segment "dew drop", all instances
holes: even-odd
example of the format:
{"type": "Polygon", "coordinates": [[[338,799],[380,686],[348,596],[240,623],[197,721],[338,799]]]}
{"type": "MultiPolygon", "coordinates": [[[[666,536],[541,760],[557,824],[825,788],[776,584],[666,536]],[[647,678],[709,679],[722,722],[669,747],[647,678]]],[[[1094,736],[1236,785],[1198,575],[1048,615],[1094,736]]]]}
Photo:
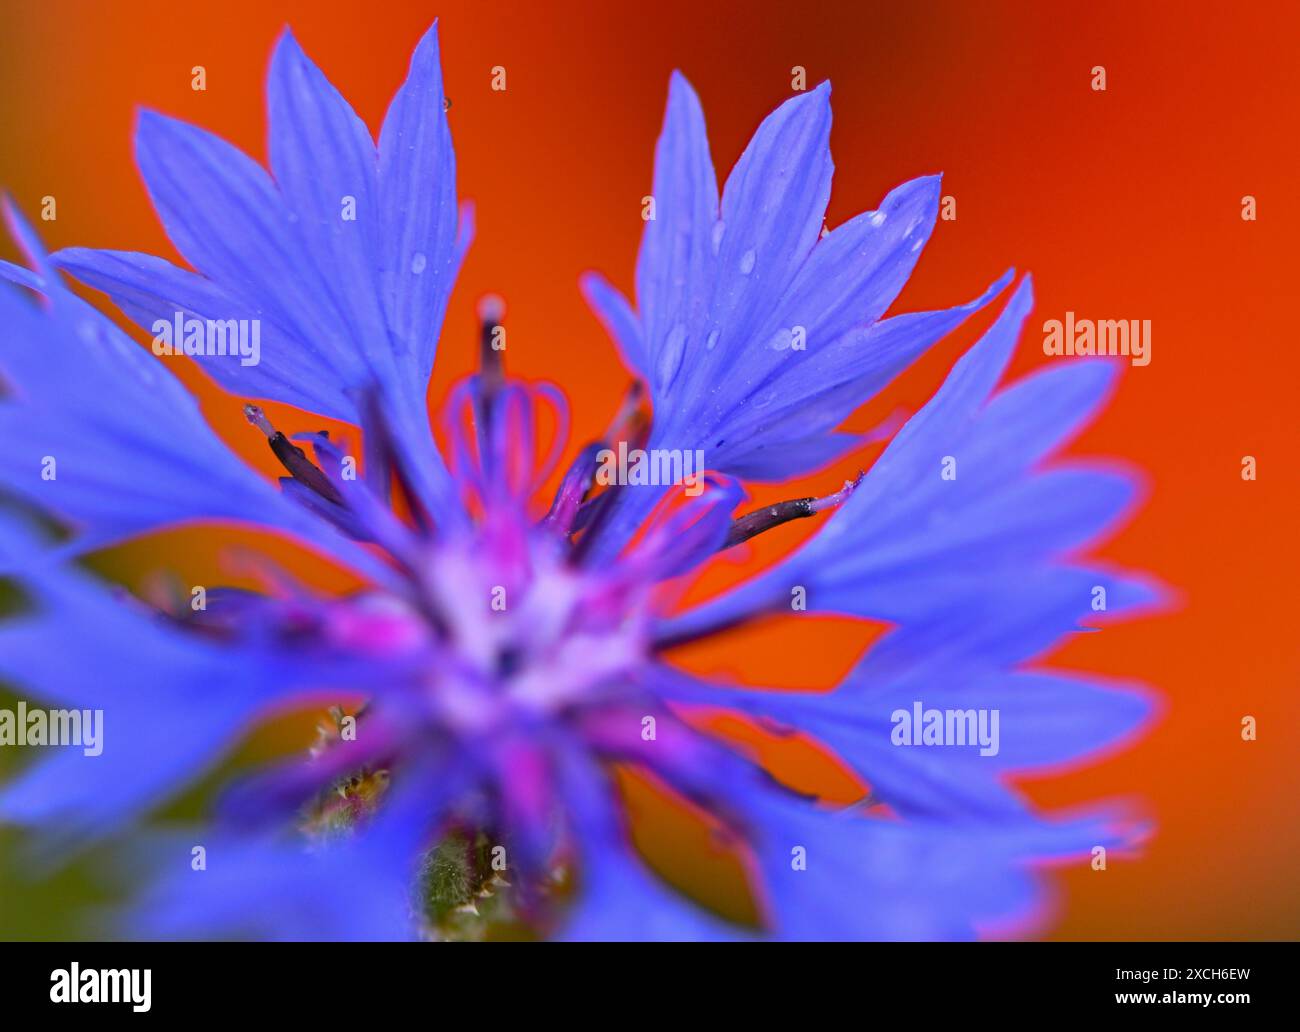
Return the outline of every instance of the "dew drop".
{"type": "Polygon", "coordinates": [[[876,227],[882,226],[886,219],[886,213],[879,211],[871,213],[869,220],[872,225],[876,227]]]}
{"type": "Polygon", "coordinates": [[[777,330],[769,341],[769,346],[772,350],[781,351],[790,349],[793,343],[793,335],[791,330],[783,328],[777,330]]]}
{"type": "Polygon", "coordinates": [[[756,256],[755,252],[752,248],[745,251],[740,260],[739,270],[742,275],[748,275],[753,271],[756,261],[756,256]]]}
{"type": "Polygon", "coordinates": [[[444,97],[443,103],[443,107],[444,111],[449,111],[452,106],[452,100],[448,97],[444,97]]]}
{"type": "Polygon", "coordinates": [[[706,342],[706,349],[710,351],[714,349],[719,339],[720,331],[714,328],[708,335],[706,342]]]}
{"type": "Polygon", "coordinates": [[[716,256],[719,252],[726,228],[724,221],[718,219],[712,229],[711,238],[712,253],[716,256]]]}
{"type": "Polygon", "coordinates": [[[667,389],[672,383],[680,367],[685,349],[687,334],[685,324],[677,323],[670,332],[664,343],[658,366],[659,381],[660,389],[667,389]]]}
{"type": "Polygon", "coordinates": [[[410,267],[412,274],[419,275],[423,272],[427,264],[427,259],[424,253],[420,252],[416,252],[412,258],[410,267]]]}

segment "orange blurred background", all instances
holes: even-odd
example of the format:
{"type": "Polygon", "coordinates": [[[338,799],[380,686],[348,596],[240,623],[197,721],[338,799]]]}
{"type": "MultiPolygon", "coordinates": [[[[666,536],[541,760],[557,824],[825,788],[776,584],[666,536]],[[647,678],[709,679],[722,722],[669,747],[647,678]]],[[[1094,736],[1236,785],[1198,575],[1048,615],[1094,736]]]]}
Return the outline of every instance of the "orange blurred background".
{"type": "MultiPolygon", "coordinates": [[[[1233,10],[1207,4],[1090,4],[1088,12],[1043,4],[597,3],[124,2],[55,1],[0,9],[0,183],[35,218],[45,195],[57,197],[57,221],[38,224],[50,244],[124,248],[174,256],[133,167],[131,137],[136,107],[151,106],[215,131],[265,160],[265,69],[280,26],[290,23],[303,47],[375,131],[422,31],[438,16],[461,196],[478,202],[478,232],[449,310],[430,396],[437,403],[475,357],[474,300],[490,291],[506,297],[511,371],[563,385],[574,409],[570,452],[605,428],[629,376],[576,290],[580,271],[598,267],[629,291],[669,72],[680,67],[700,92],[722,177],[762,117],[791,93],[791,68],[805,66],[809,84],[833,80],[835,177],[829,225],[871,208],[899,181],[941,170],[958,219],[940,224],[896,310],[943,307],[972,297],[1008,265],[1034,272],[1038,302],[1012,373],[1043,364],[1038,326],[1070,309],[1083,318],[1151,319],[1152,364],[1127,370],[1115,401],[1072,451],[1120,458],[1146,472],[1148,502],[1100,555],[1153,573],[1177,591],[1177,607],[1162,616],[1076,637],[1053,660],[1061,665],[1147,681],[1164,696],[1164,713],[1146,738],[1104,762],[1024,783],[1048,807],[1119,795],[1141,801],[1157,828],[1142,857],[1052,873],[1061,896],[1051,934],[1058,938],[1297,938],[1300,917],[1295,871],[1300,845],[1300,783],[1295,742],[1300,651],[1294,631],[1297,560],[1296,378],[1300,368],[1288,325],[1295,266],[1299,14],[1290,3],[1233,10]],[[1241,718],[1258,718],[1259,741],[1241,741],[1241,718]],[[207,91],[191,90],[191,67],[206,66],[207,91]],[[1241,480],[1244,455],[1257,457],[1258,481],[1241,480]],[[1243,196],[1257,197],[1258,221],[1242,221],[1243,196]],[[489,89],[495,65],[507,69],[507,90],[489,89]],[[1095,65],[1106,67],[1107,91],[1090,88],[1095,65]]],[[[869,640],[850,620],[774,621],[682,655],[693,668],[775,685],[828,686],[849,669],[869,640]]],[[[232,582],[218,548],[247,534],[179,531],[119,548],[99,566],[134,586],[155,566],[176,569],[187,583],[232,582]]],[[[988,320],[987,315],[939,346],[848,425],[863,428],[898,406],[918,407],[988,320]]],[[[230,445],[269,476],[279,472],[262,439],[242,422],[239,404],[191,368],[176,366],[230,445]]],[[[773,754],[788,777],[847,801],[855,790],[842,771],[804,749],[773,754]]],[[[711,575],[700,590],[712,591],[793,547],[811,528],[788,526],[711,575]]],[[[833,488],[862,461],[854,457],[822,476],[755,494],[759,502],[833,488]]],[[[285,431],[319,428],[323,421],[282,407],[273,412],[285,431]]],[[[293,568],[326,587],[339,579],[299,555],[293,568]]]]}

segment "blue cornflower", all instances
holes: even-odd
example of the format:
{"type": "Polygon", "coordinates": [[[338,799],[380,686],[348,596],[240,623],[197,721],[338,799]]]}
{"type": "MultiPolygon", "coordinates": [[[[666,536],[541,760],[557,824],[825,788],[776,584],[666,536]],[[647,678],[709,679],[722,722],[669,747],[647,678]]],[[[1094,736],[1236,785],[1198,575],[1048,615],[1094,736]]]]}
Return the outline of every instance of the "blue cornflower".
{"type": "Polygon", "coordinates": [[[18,514],[0,517],[0,572],[22,588],[28,605],[0,627],[0,675],[51,703],[105,710],[103,758],[59,754],[0,788],[0,820],[33,826],[59,847],[114,835],[154,871],[126,925],[134,935],[366,938],[480,935],[493,920],[565,938],[845,937],[956,938],[1038,915],[1033,863],[1131,842],[1132,829],[1109,811],[1051,819],[1035,814],[1003,780],[1006,773],[1080,759],[1132,735],[1151,709],[1141,689],[1025,666],[1077,628],[1101,589],[1114,616],[1153,600],[1149,584],[1073,558],[1131,504],[1131,478],[1091,466],[1039,467],[1104,401],[1112,369],[1094,361],[1056,367],[995,393],[1031,301],[1028,280],[931,401],[900,430],[872,469],[829,498],[799,498],[737,517],[742,479],[782,480],[827,464],[864,439],[834,432],[847,414],[1006,285],[951,310],[883,318],[935,224],[938,180],[921,179],[893,191],[879,209],[820,235],[830,181],[828,86],[784,104],[761,125],[719,199],[697,99],[675,75],[655,167],[656,218],[647,225],[637,272],[637,312],[594,275],[583,286],[648,388],[653,418],[629,404],[606,438],[577,453],[548,508],[535,503],[564,442],[539,460],[536,426],[566,421],[558,390],[508,378],[492,345],[500,310],[483,307],[483,370],[456,387],[445,412],[446,459],[434,444],[423,400],[444,309],[470,233],[457,201],[434,29],[421,41],[376,146],[349,107],[286,33],[273,56],[269,94],[273,177],[220,139],[157,115],[140,118],[139,165],[169,234],[196,273],[143,254],[74,249],[47,259],[28,227],[9,213],[33,267],[2,272],[44,299],[44,311],[3,290],[0,487],[66,525],[67,539],[51,546],[18,514]],[[363,575],[367,586],[345,597],[319,597],[267,565],[267,591],[209,591],[206,607],[162,611],[111,592],[67,561],[76,554],[176,521],[244,520],[296,536],[363,575]],[[346,443],[313,433],[290,442],[254,402],[244,408],[288,473],[278,494],[219,443],[172,374],[61,285],[55,265],[106,291],[144,328],[258,321],[260,361],[196,347],[194,356],[231,392],[291,404],[358,425],[364,450],[361,480],[346,443]],[[809,607],[893,624],[842,686],[821,695],[706,683],[672,666],[670,646],[785,608],[796,594],[809,607]],[[614,776],[636,770],[696,809],[744,863],[761,924],[737,927],[678,894],[643,862],[631,844],[614,776]],[[215,763],[239,734],[277,708],[335,704],[311,756],[273,765],[226,787],[210,825],[177,835],[140,831],[148,811],[215,763]],[[820,738],[859,772],[871,795],[837,812],[774,781],[752,759],[697,727],[698,708],[722,708],[820,738]],[[671,585],[734,545],[783,522],[833,511],[821,531],[775,569],[692,611],[672,612],[671,585]],[[916,707],[998,714],[1000,739],[919,749],[897,740],[897,715],[916,707]],[[609,453],[703,453],[707,475],[605,484],[609,453]]]}

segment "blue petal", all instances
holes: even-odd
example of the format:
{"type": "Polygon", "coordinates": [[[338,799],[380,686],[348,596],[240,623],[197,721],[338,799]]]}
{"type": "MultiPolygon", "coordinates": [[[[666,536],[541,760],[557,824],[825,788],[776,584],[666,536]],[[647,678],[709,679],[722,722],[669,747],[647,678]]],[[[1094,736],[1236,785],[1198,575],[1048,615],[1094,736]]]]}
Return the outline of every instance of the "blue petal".
{"type": "Polygon", "coordinates": [[[656,148],[654,186],[655,218],[646,222],[637,265],[636,285],[639,309],[643,312],[647,364],[644,368],[659,396],[675,374],[682,357],[672,334],[678,325],[686,327],[704,317],[714,273],[712,236],[718,215],[718,191],[701,108],[694,90],[679,72],[672,73],[663,129],[656,148]]]}
{"type": "Polygon", "coordinates": [[[1145,688],[1136,684],[1118,684],[1097,678],[1044,672],[1021,672],[925,689],[925,707],[996,710],[1000,713],[999,750],[995,756],[980,756],[977,761],[1008,770],[1020,771],[1074,763],[1114,748],[1133,736],[1150,719],[1155,701],[1145,688]]]}
{"type": "Polygon", "coordinates": [[[381,222],[375,146],[366,127],[286,30],[274,50],[268,82],[271,169],[302,241],[304,254],[319,268],[319,280],[333,291],[332,300],[350,341],[357,342],[376,379],[386,383],[393,375],[394,355],[379,289],[378,256],[381,222]],[[343,218],[347,199],[353,206],[350,219],[343,218]]]}
{"type": "Polygon", "coordinates": [[[860,214],[820,239],[793,280],[782,303],[783,317],[789,324],[805,326],[811,341],[834,341],[856,327],[874,323],[882,317],[905,284],[933,230],[938,213],[940,177],[936,175],[917,178],[890,191],[877,211],[860,214]]]}
{"type": "Polygon", "coordinates": [[[137,134],[137,161],[154,203],[175,246],[197,269],[235,299],[291,333],[297,347],[319,362],[317,377],[301,389],[319,399],[312,409],[335,417],[356,419],[351,410],[339,410],[337,399],[340,387],[364,384],[368,380],[365,350],[387,343],[357,340],[350,335],[344,299],[354,285],[323,275],[300,230],[298,217],[262,167],[214,134],[149,111],[141,113],[137,134]]]}
{"type": "MultiPolygon", "coordinates": [[[[208,319],[259,319],[264,332],[263,365],[243,366],[221,357],[195,356],[224,387],[241,394],[278,400],[350,422],[361,422],[358,398],[377,389],[402,436],[431,442],[423,401],[447,299],[472,233],[472,211],[456,208],[454,159],[442,98],[435,29],[431,29],[417,47],[408,79],[395,97],[376,148],[363,124],[287,32],[275,50],[268,87],[272,163],[278,184],[256,162],[210,133],[151,112],[141,114],[137,135],[137,156],[142,174],[172,242],[201,275],[194,276],[147,256],[76,249],[59,255],[61,265],[108,293],[145,329],[180,312],[208,319]],[[345,220],[345,204],[356,213],[345,220]]],[[[445,510],[453,501],[442,462],[429,446],[410,472],[432,508],[445,510]]]]}
{"type": "Polygon", "coordinates": [[[649,378],[649,361],[646,351],[643,331],[638,317],[622,294],[598,273],[590,272],[580,277],[580,287],[586,300],[620,349],[625,363],[644,378],[649,378]]]}
{"type": "MultiPolygon", "coordinates": [[[[639,297],[649,356],[657,438],[671,438],[685,448],[707,444],[702,434],[725,419],[764,374],[766,340],[758,339],[817,240],[829,194],[832,167],[828,145],[830,123],[829,84],[823,84],[815,90],[786,102],[764,120],[727,181],[717,222],[695,210],[667,212],[663,229],[647,227],[647,236],[688,231],[693,256],[702,237],[708,237],[708,260],[698,274],[694,258],[688,267],[679,260],[659,276],[680,281],[674,310],[663,319],[639,297]]],[[[768,349],[769,362],[781,357],[768,349]]],[[[668,249],[656,249],[661,262],[668,249]]],[[[726,473],[710,456],[711,465],[726,473]]]]}
{"type": "Polygon", "coordinates": [[[0,433],[8,443],[0,453],[0,485],[31,503],[72,522],[79,533],[71,548],[82,552],[172,523],[198,519],[248,521],[297,534],[373,576],[386,577],[385,567],[325,524],[291,503],[231,452],[206,424],[193,398],[163,364],[63,286],[56,272],[48,268],[38,241],[14,210],[6,212],[41,274],[36,285],[45,295],[48,310],[42,311],[0,284],[0,317],[9,329],[7,345],[0,353],[0,370],[13,395],[0,401],[0,433]]]}
{"type": "Polygon", "coordinates": [[[144,858],[153,875],[153,884],[124,917],[131,936],[155,939],[256,939],[282,941],[385,941],[414,939],[416,931],[414,915],[420,905],[413,891],[418,860],[465,782],[458,771],[444,769],[436,760],[423,760],[398,772],[378,814],[346,836],[313,843],[260,836],[243,839],[224,834],[197,831],[187,840],[176,835],[165,850],[150,846],[144,858]],[[205,845],[206,870],[194,871],[190,851],[195,844],[205,845]]]}
{"type": "Polygon", "coordinates": [[[763,121],[728,178],[721,200],[722,239],[717,250],[717,274],[709,315],[722,330],[721,350],[730,351],[750,343],[764,316],[773,310],[817,242],[829,197],[833,168],[829,148],[831,117],[829,83],[823,83],[814,90],[787,101],[763,121]]]}
{"type": "Polygon", "coordinates": [[[757,481],[776,481],[786,479],[792,468],[811,470],[826,467],[850,452],[870,443],[871,435],[830,433],[826,434],[804,436],[794,440],[777,440],[753,448],[739,458],[726,464],[734,477],[757,481]]]}
{"type": "MultiPolygon", "coordinates": [[[[46,563],[22,567],[16,578],[35,608],[0,625],[0,677],[59,708],[102,711],[100,754],[87,756],[80,747],[64,747],[26,769],[0,789],[0,820],[39,827],[45,843],[62,846],[110,833],[156,803],[182,790],[188,782],[213,764],[261,712],[292,697],[312,697],[326,687],[349,684],[358,671],[330,670],[310,656],[243,645],[219,645],[176,629],[130,606],[79,574],[46,563]]],[[[15,527],[0,523],[0,537],[13,543],[15,527]]]]}
{"type": "Polygon", "coordinates": [[[560,930],[560,938],[571,941],[706,941],[744,937],[743,931],[682,898],[651,873],[635,854],[615,808],[611,786],[598,767],[575,752],[565,756],[561,771],[561,788],[573,825],[580,856],[579,896],[560,930]]]}
{"type": "Polygon", "coordinates": [[[988,836],[962,832],[947,825],[900,824],[784,804],[766,816],[758,858],[777,933],[786,940],[966,940],[975,938],[980,924],[1023,915],[1035,902],[1035,887],[1010,850],[1000,850],[988,836]]]}
{"type": "Polygon", "coordinates": [[[149,859],[160,875],[123,918],[124,930],[133,938],[152,940],[193,940],[344,941],[351,942],[408,941],[414,938],[408,870],[392,863],[390,857],[364,840],[312,851],[301,845],[266,839],[215,838],[204,829],[196,829],[188,841],[175,837],[150,849],[149,859]],[[206,869],[194,870],[192,850],[197,844],[204,847],[206,869]]]}
{"type": "Polygon", "coordinates": [[[981,592],[962,591],[950,599],[937,599],[929,612],[879,641],[872,652],[877,669],[897,670],[919,666],[932,671],[973,668],[986,669],[1018,664],[1039,657],[1068,634],[1090,629],[1082,622],[1133,617],[1138,611],[1151,609],[1166,601],[1162,589],[1144,578],[1126,576],[1102,567],[1069,565],[1012,569],[986,579],[981,592]],[[1096,609],[1104,598],[1105,610],[1096,609]]]}
{"type": "Polygon", "coordinates": [[[901,813],[967,822],[979,819],[1013,823],[1029,820],[1029,806],[1003,782],[1004,773],[1066,765],[1118,746],[1137,732],[1151,714],[1152,702],[1144,690],[1135,685],[1107,685],[1082,677],[1040,673],[951,674],[942,680],[913,677],[885,684],[873,679],[869,660],[835,692],[795,699],[781,693],[776,699],[752,700],[753,710],[783,720],[827,744],[870,784],[877,796],[901,813]],[[895,713],[910,722],[917,702],[925,710],[997,712],[996,753],[985,754],[977,742],[931,746],[894,743],[895,713]]]}
{"type": "MultiPolygon", "coordinates": [[[[784,350],[779,364],[747,394],[722,429],[706,438],[711,463],[721,469],[738,470],[761,448],[776,452],[794,428],[802,437],[829,433],[866,400],[875,395],[917,357],[1001,292],[1010,278],[1009,272],[971,302],[946,310],[900,316],[849,331],[835,339],[828,338],[804,354],[784,350]]],[[[780,479],[812,471],[806,456],[794,451],[787,455],[783,472],[772,462],[773,473],[763,479],[780,479]]]]}
{"type": "MultiPolygon", "coordinates": [[[[968,694],[1008,708],[1013,737],[1024,747],[1007,765],[980,768],[955,749],[906,750],[890,746],[890,720],[876,710],[913,688],[901,679],[885,685],[853,682],[826,696],[706,684],[667,667],[650,669],[642,681],[648,691],[671,702],[727,708],[812,733],[840,748],[888,802],[917,816],[902,822],[848,812],[831,813],[776,787],[730,750],[667,738],[655,747],[651,765],[675,790],[723,815],[732,828],[742,829],[759,865],[769,927],[784,938],[970,938],[986,924],[1023,918],[1038,893],[1025,868],[1035,861],[1086,854],[1092,846],[1130,844],[1137,829],[1118,813],[1040,820],[996,779],[1009,766],[1034,765],[1042,754],[1023,738],[1039,731],[1052,737],[1043,753],[1071,749],[1078,755],[1131,730],[1137,696],[1128,693],[1098,694],[1092,686],[1066,678],[979,682],[968,694]],[[1069,717],[1081,719],[1086,727],[1070,728],[1069,717]],[[1038,689],[1044,697],[1022,699],[1038,689]]],[[[955,690],[941,701],[964,701],[966,696],[955,690]]]]}
{"type": "Polygon", "coordinates": [[[244,365],[235,357],[194,356],[208,374],[229,391],[246,396],[278,400],[313,412],[356,419],[355,406],[345,392],[346,383],[336,377],[326,359],[297,336],[251,305],[232,296],[210,280],[150,255],[121,251],[68,248],[53,256],[57,265],[90,286],[107,293],[131,320],[156,336],[159,321],[173,326],[176,315],[202,320],[260,320],[261,355],[257,365],[244,365]]]}
{"type": "MultiPolygon", "coordinates": [[[[829,84],[784,103],[763,122],[728,179],[719,205],[700,103],[686,81],[675,74],[655,161],[655,219],[647,221],[637,267],[637,313],[606,281],[591,274],[583,278],[583,291],[632,366],[650,383],[655,419],[648,448],[704,449],[709,467],[727,475],[776,480],[808,472],[836,458],[850,441],[820,441],[918,355],[1000,291],[1005,280],[974,302],[953,309],[881,320],[910,273],[937,220],[939,177],[923,177],[891,191],[877,211],[861,215],[818,240],[831,182],[829,84]]],[[[593,555],[608,559],[620,549],[658,498],[655,491],[622,497],[594,543],[593,555]]]]}
{"type": "MultiPolygon", "coordinates": [[[[737,339],[729,339],[725,322],[720,340],[711,354],[694,354],[677,393],[699,410],[688,423],[672,414],[664,433],[671,436],[678,426],[694,433],[707,428],[712,461],[725,471],[733,456],[743,455],[752,434],[789,435],[789,428],[813,418],[815,430],[831,430],[942,334],[917,333],[883,342],[872,337],[873,329],[906,280],[931,229],[937,210],[937,176],[902,185],[888,196],[878,212],[863,214],[819,241],[788,283],[770,286],[775,293],[764,317],[737,339]],[[845,403],[826,413],[824,401],[846,394],[845,403]]],[[[945,333],[988,300],[991,294],[967,306],[940,329],[945,333]]]]}
{"type": "Polygon", "coordinates": [[[469,218],[462,219],[457,210],[455,157],[445,110],[436,22],[419,41],[412,58],[408,75],[386,114],[379,140],[379,177],[382,223],[381,253],[386,296],[390,298],[392,326],[398,337],[416,352],[426,376],[431,368],[445,308],[469,240],[469,218]]]}
{"type": "Polygon", "coordinates": [[[904,426],[850,498],[802,550],[768,573],[668,625],[674,638],[709,625],[729,623],[760,610],[787,605],[794,587],[804,588],[810,608],[903,622],[925,621],[961,609],[972,622],[987,610],[1004,582],[1013,593],[1017,582],[1095,539],[1128,509],[1134,486],[1126,475],[1076,464],[1042,473],[1033,469],[1047,451],[1077,429],[1102,402],[1114,377],[1110,363],[1079,363],[1030,378],[988,400],[1009,359],[1032,298],[1027,278],[993,326],[956,367],[932,400],[904,426]]]}
{"type": "Polygon", "coordinates": [[[1029,819],[1028,807],[1000,781],[1004,771],[1071,762],[1119,744],[1148,718],[1153,703],[1141,687],[1107,684],[1071,675],[1008,671],[1067,634],[1089,610],[1095,584],[1108,586],[1108,616],[1151,600],[1143,585],[1089,570],[1066,568],[1000,585],[988,585],[987,612],[958,606],[926,622],[894,630],[877,643],[843,684],[825,695],[703,685],[691,678],[661,669],[651,683],[656,692],[684,701],[732,708],[806,732],[833,748],[886,801],[907,814],[1020,822],[1029,819]],[[977,745],[934,747],[894,744],[894,713],[912,714],[915,702],[927,709],[998,711],[998,750],[985,756],[977,745]]]}
{"type": "Polygon", "coordinates": [[[996,579],[1035,569],[1044,558],[1062,556],[1095,538],[1126,510],[1133,493],[1130,479],[1120,475],[1062,469],[1011,485],[994,495],[942,499],[896,523],[868,518],[859,539],[876,543],[857,552],[845,541],[834,570],[805,584],[814,607],[896,622],[922,621],[944,608],[968,605],[971,618],[986,609],[996,579]]]}

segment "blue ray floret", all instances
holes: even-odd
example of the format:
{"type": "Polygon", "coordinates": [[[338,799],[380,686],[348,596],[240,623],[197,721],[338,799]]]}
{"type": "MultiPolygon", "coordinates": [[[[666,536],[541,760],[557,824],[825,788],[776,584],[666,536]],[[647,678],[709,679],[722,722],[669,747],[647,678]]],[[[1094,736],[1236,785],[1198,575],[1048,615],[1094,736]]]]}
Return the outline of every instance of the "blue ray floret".
{"type": "MultiPolygon", "coordinates": [[[[646,223],[636,270],[637,311],[601,276],[591,273],[582,281],[588,299],[618,342],[629,364],[647,380],[656,411],[651,446],[705,450],[711,469],[755,480],[781,480],[825,465],[863,441],[834,429],[922,352],[990,300],[1010,279],[1004,276],[979,298],[948,310],[881,319],[907,280],[934,228],[939,204],[939,176],[922,177],[893,190],[878,207],[822,234],[831,181],[829,83],[786,102],[763,122],[733,170],[719,199],[700,102],[683,76],[674,73],[655,162],[654,217],[646,223]]],[[[644,516],[645,494],[640,507],[625,505],[619,521],[625,534],[644,516]]]]}

